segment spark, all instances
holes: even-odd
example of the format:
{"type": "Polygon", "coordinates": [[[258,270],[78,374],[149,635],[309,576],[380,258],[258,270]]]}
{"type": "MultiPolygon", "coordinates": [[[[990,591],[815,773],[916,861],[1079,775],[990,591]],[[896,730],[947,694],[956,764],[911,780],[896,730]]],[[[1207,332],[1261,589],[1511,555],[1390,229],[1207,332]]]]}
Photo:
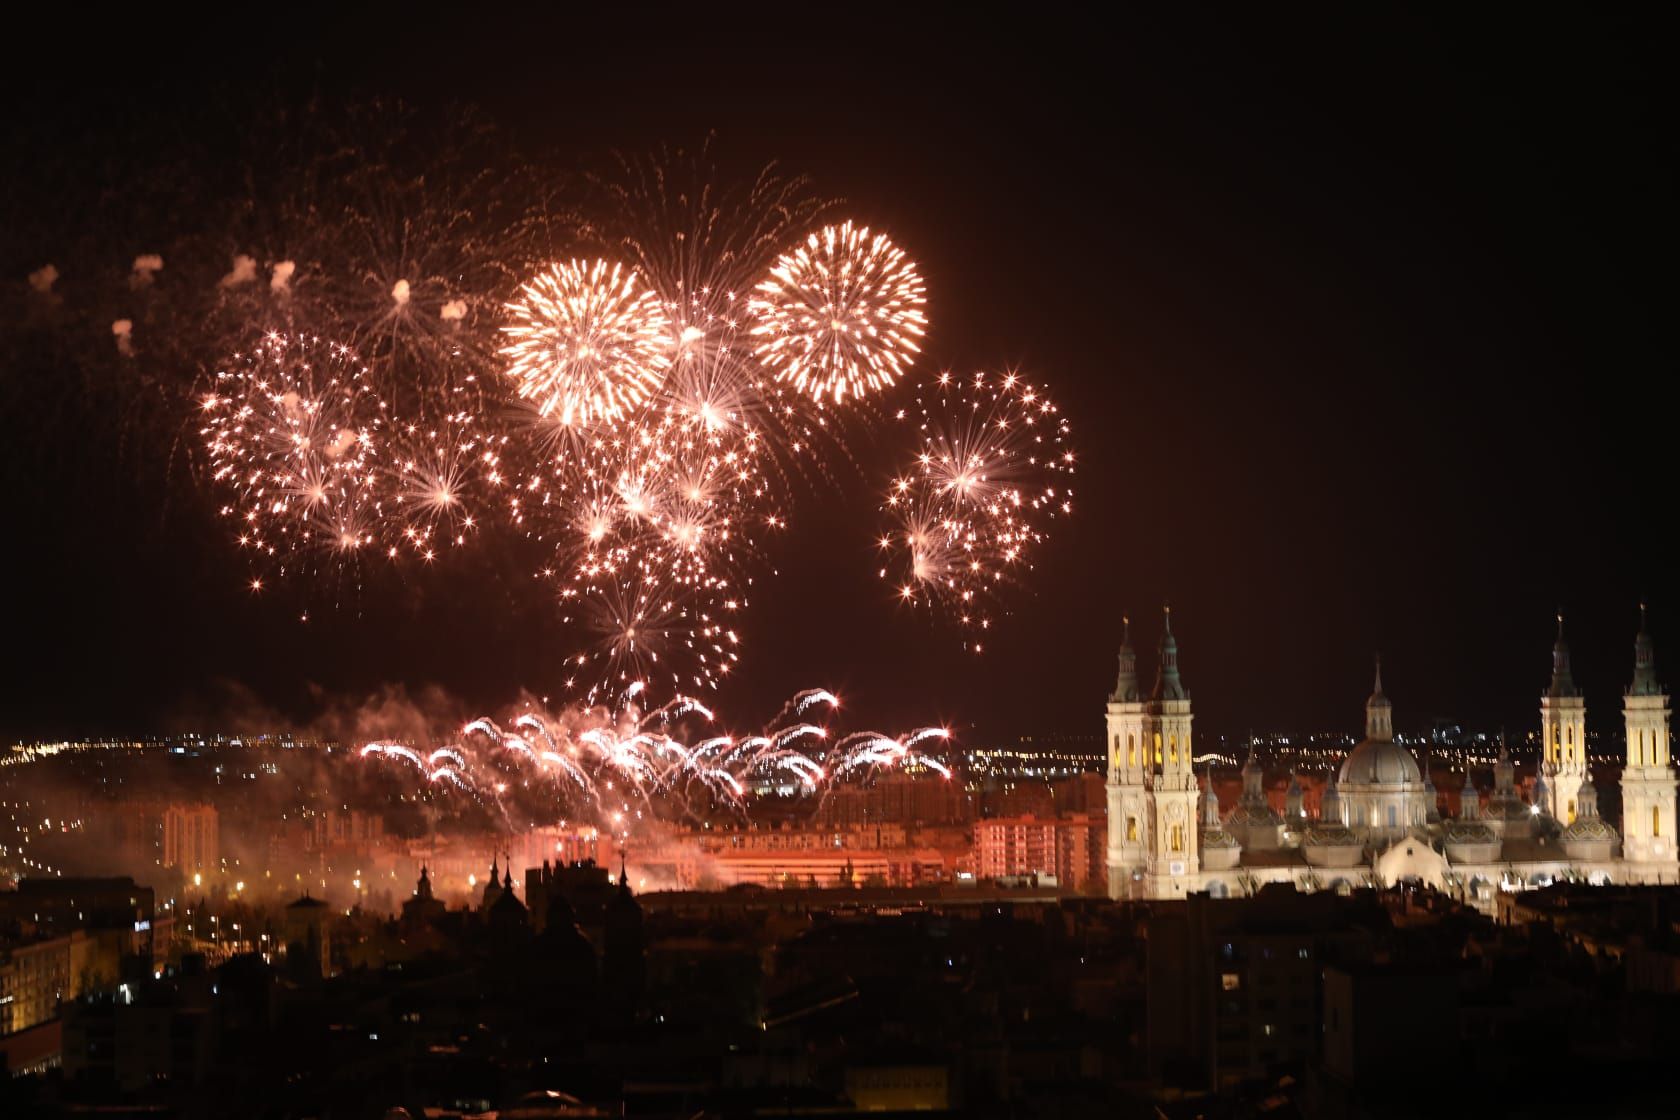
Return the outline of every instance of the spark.
{"type": "MultiPolygon", "coordinates": [[[[1004,589],[1031,567],[1033,551],[1047,538],[1049,522],[1072,511],[1074,456],[1066,446],[1070,425],[1043,393],[1012,372],[1002,375],[978,374],[964,381],[943,373],[920,393],[916,417],[919,447],[910,467],[893,480],[883,507],[892,527],[877,542],[889,560],[879,574],[893,581],[899,601],[948,610],[966,631],[986,631],[1005,604],[1004,589]]],[[[983,649],[976,636],[965,639],[975,653],[983,649]]]]}

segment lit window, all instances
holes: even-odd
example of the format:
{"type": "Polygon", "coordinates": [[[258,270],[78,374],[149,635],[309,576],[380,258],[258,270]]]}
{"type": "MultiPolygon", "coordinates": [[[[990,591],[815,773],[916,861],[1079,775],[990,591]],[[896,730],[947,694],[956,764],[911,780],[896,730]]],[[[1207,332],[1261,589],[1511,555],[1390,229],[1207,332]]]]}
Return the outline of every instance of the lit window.
{"type": "Polygon", "coordinates": [[[1227,973],[1223,973],[1221,977],[1221,986],[1224,991],[1237,991],[1241,989],[1241,979],[1240,974],[1232,972],[1227,973]]]}

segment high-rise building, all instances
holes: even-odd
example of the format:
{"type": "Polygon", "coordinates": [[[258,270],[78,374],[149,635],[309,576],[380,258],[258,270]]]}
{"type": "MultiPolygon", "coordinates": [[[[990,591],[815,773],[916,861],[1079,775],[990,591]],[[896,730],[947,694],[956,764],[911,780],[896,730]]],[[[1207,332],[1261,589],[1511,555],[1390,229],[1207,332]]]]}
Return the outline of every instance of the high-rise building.
{"type": "Polygon", "coordinates": [[[964,823],[974,815],[971,799],[959,782],[942,778],[901,775],[885,775],[865,784],[845,784],[832,788],[814,819],[816,825],[838,827],[887,823],[920,824],[964,823]]]}
{"type": "Polygon", "coordinates": [[[1042,819],[1032,816],[987,819],[975,823],[976,862],[978,875],[984,879],[1038,875],[1055,877],[1058,886],[1080,892],[1101,892],[1105,881],[1104,841],[1107,827],[1102,815],[1074,814],[1054,819],[1042,819]]]}
{"type": "Polygon", "coordinates": [[[187,874],[212,870],[219,865],[219,818],[217,809],[211,804],[169,804],[163,815],[163,866],[177,868],[187,874]]]}

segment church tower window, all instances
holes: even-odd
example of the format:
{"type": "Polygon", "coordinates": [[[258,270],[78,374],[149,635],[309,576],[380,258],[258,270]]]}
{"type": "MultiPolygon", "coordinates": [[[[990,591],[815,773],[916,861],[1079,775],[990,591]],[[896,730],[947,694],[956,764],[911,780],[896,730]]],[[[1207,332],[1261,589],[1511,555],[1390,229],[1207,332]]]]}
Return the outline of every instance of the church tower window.
{"type": "Polygon", "coordinates": [[[1128,733],[1127,740],[1128,765],[1135,768],[1138,764],[1135,737],[1134,733],[1128,733]]]}
{"type": "Polygon", "coordinates": [[[1138,838],[1138,825],[1137,818],[1133,816],[1128,816],[1126,827],[1126,839],[1130,842],[1135,842],[1138,838]]]}

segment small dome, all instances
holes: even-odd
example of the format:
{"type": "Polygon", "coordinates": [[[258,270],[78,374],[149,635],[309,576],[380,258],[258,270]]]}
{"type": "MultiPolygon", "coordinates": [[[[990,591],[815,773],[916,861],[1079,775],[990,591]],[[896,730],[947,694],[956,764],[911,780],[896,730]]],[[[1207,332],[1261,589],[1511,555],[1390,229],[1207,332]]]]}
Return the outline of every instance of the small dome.
{"type": "Polygon", "coordinates": [[[1219,849],[1240,848],[1240,842],[1223,828],[1201,830],[1200,841],[1202,849],[1219,849]]]}
{"type": "Polygon", "coordinates": [[[1338,847],[1363,846],[1363,841],[1350,830],[1338,824],[1320,824],[1308,829],[1302,841],[1303,847],[1338,847]]]}
{"type": "Polygon", "coordinates": [[[1444,829],[1444,838],[1447,843],[1457,845],[1494,843],[1498,841],[1498,837],[1490,827],[1477,820],[1448,823],[1444,829]]]}
{"type": "Polygon", "coordinates": [[[1408,749],[1393,741],[1368,739],[1357,745],[1344,761],[1339,772],[1339,784],[1358,786],[1422,786],[1422,775],[1416,760],[1408,749]]]}
{"type": "Polygon", "coordinates": [[[1483,814],[1485,818],[1510,822],[1530,820],[1534,814],[1528,804],[1515,796],[1502,796],[1497,793],[1489,801],[1483,814]]]}
{"type": "Polygon", "coordinates": [[[1265,802],[1257,803],[1240,802],[1226,819],[1226,824],[1251,825],[1265,827],[1279,825],[1285,822],[1283,816],[1265,802]]]}
{"type": "Polygon", "coordinates": [[[1558,838],[1563,841],[1604,840],[1614,841],[1619,839],[1619,835],[1615,829],[1600,818],[1595,816],[1579,818],[1561,830],[1558,838]]]}

